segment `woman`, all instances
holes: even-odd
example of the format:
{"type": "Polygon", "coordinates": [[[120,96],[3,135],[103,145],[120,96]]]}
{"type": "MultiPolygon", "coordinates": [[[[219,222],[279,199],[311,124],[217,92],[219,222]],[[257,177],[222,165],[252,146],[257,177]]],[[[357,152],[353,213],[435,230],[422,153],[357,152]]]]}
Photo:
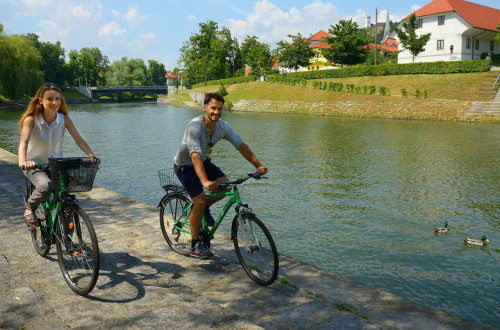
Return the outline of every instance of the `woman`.
{"type": "Polygon", "coordinates": [[[20,141],[18,151],[18,162],[28,180],[34,185],[35,189],[28,199],[24,215],[27,225],[34,228],[39,225],[34,213],[38,205],[48,197],[53,189],[50,179],[44,171],[35,168],[36,164],[48,164],[48,158],[62,158],[62,147],[65,129],[69,132],[79,147],[94,161],[98,161],[92,150],[80,135],[68,115],[68,110],[59,85],[52,83],[45,83],[39,89],[20,120],[20,141]]]}

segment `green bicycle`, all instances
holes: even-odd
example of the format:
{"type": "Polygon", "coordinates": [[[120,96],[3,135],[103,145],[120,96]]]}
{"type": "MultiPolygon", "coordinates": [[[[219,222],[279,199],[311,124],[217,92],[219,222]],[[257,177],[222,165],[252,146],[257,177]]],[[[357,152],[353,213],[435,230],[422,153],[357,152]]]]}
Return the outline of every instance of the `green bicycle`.
{"type": "MultiPolygon", "coordinates": [[[[61,158],[55,159],[49,158],[49,164],[40,164],[35,167],[42,170],[50,176],[54,186],[54,190],[44,203],[40,204],[34,213],[39,222],[39,226],[35,228],[28,227],[31,233],[32,242],[38,254],[43,257],[47,256],[52,244],[55,244],[60,268],[66,282],[73,291],[80,295],[86,295],[93,289],[97,281],[99,270],[99,248],[94,228],[88,216],[79,205],[76,196],[68,193],[75,192],[91,191],[99,163],[91,162],[89,158],[61,158]]],[[[26,187],[25,204],[34,187],[27,178],[26,187]]]]}
{"type": "MultiPolygon", "coordinates": [[[[261,179],[260,173],[256,173],[248,173],[247,177],[219,184],[220,191],[232,188],[229,192],[206,193],[205,197],[230,197],[224,206],[213,227],[207,226],[204,216],[202,218],[202,228],[200,232],[200,239],[208,248],[215,233],[223,219],[231,207],[236,204],[235,210],[236,214],[233,219],[231,230],[231,238],[233,242],[236,254],[245,272],[252,280],[261,285],[269,285],[273,283],[278,275],[279,263],[278,254],[272,237],[266,227],[247,204],[242,204],[239,187],[249,179],[261,179]]],[[[158,171],[161,186],[166,191],[166,195],[162,198],[158,206],[160,210],[160,223],[163,236],[173,251],[185,256],[189,256],[191,241],[190,225],[188,220],[193,203],[180,183],[172,169],[158,171]]]]}

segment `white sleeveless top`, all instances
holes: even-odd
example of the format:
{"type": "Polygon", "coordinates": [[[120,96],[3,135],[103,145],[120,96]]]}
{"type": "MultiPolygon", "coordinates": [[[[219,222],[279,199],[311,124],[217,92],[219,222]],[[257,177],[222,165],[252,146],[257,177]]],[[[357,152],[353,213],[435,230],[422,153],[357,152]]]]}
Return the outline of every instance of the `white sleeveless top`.
{"type": "Polygon", "coordinates": [[[28,160],[32,160],[39,164],[48,164],[48,158],[62,158],[62,148],[65,129],[64,114],[60,113],[57,113],[56,119],[52,122],[50,126],[46,123],[41,113],[34,117],[35,123],[28,143],[26,159],[28,160]]]}

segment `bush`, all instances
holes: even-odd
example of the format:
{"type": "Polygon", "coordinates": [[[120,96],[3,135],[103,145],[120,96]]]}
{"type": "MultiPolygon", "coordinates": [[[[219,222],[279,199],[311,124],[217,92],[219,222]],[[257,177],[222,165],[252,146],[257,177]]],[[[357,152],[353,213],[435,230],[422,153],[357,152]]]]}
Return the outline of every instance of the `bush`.
{"type": "Polygon", "coordinates": [[[225,104],[228,110],[231,110],[233,107],[234,106],[232,102],[231,101],[227,101],[225,104]]]}
{"type": "Polygon", "coordinates": [[[491,60],[468,60],[470,61],[435,62],[396,64],[385,64],[374,66],[359,65],[341,69],[322,70],[312,71],[305,71],[285,74],[283,75],[272,75],[267,77],[268,80],[274,79],[273,76],[282,76],[293,77],[301,79],[316,79],[341,78],[363,76],[397,75],[412,74],[436,74],[459,73],[482,72],[489,71],[491,66],[491,60]]]}
{"type": "Polygon", "coordinates": [[[225,79],[213,80],[196,84],[195,84],[190,88],[194,88],[212,85],[221,85],[219,84],[227,85],[234,84],[238,83],[251,82],[258,80],[258,77],[253,75],[248,75],[250,76],[245,76],[225,79]]]}
{"type": "Polygon", "coordinates": [[[415,93],[415,96],[418,98],[420,98],[422,95],[421,91],[418,89],[417,89],[415,93]]]}
{"type": "Polygon", "coordinates": [[[219,89],[218,92],[223,96],[229,95],[228,94],[228,93],[224,85],[222,84],[221,84],[219,89]]]}
{"type": "Polygon", "coordinates": [[[402,88],[401,91],[401,93],[403,97],[407,97],[408,95],[406,89],[402,88]]]}

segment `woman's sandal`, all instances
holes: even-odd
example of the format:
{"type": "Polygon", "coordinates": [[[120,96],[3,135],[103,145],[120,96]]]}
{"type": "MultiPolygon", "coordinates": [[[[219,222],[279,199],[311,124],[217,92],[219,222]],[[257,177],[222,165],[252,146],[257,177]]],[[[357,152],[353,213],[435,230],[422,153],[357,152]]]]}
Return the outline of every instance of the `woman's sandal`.
{"type": "Polygon", "coordinates": [[[39,222],[38,219],[35,218],[33,212],[32,212],[28,214],[27,215],[26,211],[25,209],[24,216],[27,225],[32,228],[36,228],[39,226],[39,222]]]}

